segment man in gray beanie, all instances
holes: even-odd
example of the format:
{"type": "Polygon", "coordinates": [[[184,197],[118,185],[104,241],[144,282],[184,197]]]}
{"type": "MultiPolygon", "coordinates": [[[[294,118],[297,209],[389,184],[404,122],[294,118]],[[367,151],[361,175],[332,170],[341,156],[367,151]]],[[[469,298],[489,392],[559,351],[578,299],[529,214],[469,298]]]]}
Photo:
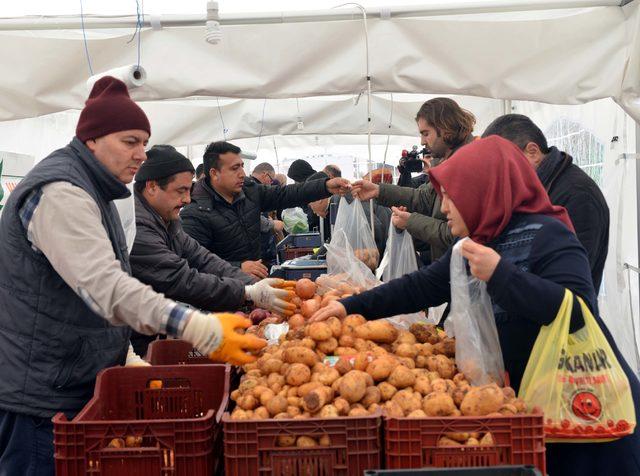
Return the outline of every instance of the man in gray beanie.
{"type": "MultiPolygon", "coordinates": [[[[192,162],[170,145],[156,145],[147,151],[147,159],[135,176],[136,236],[130,257],[133,276],[169,298],[208,311],[237,311],[245,302],[250,301],[260,307],[287,315],[294,306],[284,300],[287,296],[287,291],[273,287],[283,284],[281,279],[265,279],[254,285],[256,278],[245,273],[206,249],[183,231],[179,217],[180,210],[190,202],[190,190],[194,174],[192,162]]],[[[147,346],[156,337],[135,333],[131,340],[135,351],[140,355],[145,355],[147,346]]]]}

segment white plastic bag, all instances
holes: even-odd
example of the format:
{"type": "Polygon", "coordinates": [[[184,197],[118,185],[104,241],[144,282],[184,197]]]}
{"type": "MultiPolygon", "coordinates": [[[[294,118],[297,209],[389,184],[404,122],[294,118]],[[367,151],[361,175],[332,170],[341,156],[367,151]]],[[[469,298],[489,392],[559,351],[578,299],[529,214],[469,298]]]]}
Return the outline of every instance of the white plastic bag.
{"type": "Polygon", "coordinates": [[[380,284],[371,271],[361,260],[357,259],[353,251],[344,231],[334,229],[331,242],[325,244],[327,251],[327,274],[319,277],[316,281],[319,287],[319,293],[323,294],[330,290],[337,290],[343,293],[350,293],[355,294],[372,288],[380,284]]]}
{"type": "Polygon", "coordinates": [[[468,274],[461,248],[466,238],[456,243],[453,249],[450,264],[451,302],[451,310],[445,324],[445,330],[449,336],[455,336],[456,342],[455,346],[457,367],[467,378],[472,385],[482,385],[494,382],[502,387],[504,378],[504,364],[492,307],[486,288],[486,283],[468,274]]]}
{"type": "MultiPolygon", "coordinates": [[[[353,199],[350,204],[344,196],[340,200],[333,233],[339,230],[343,231],[353,251],[354,255],[366,265],[372,271],[377,268],[380,258],[370,225],[365,215],[363,207],[359,200],[353,199]]],[[[333,236],[331,242],[333,244],[333,236]]]]}
{"type": "Polygon", "coordinates": [[[297,234],[309,232],[308,217],[301,207],[298,207],[282,210],[282,217],[285,231],[290,234],[297,234]]]}
{"type": "MultiPolygon", "coordinates": [[[[392,223],[389,227],[389,232],[384,255],[376,274],[377,279],[387,282],[418,270],[417,260],[412,238],[409,233],[404,230],[398,230],[392,223]]],[[[437,322],[430,321],[426,316],[424,310],[416,313],[399,315],[386,319],[397,327],[408,329],[413,323],[422,322],[437,324],[437,322]]]]}

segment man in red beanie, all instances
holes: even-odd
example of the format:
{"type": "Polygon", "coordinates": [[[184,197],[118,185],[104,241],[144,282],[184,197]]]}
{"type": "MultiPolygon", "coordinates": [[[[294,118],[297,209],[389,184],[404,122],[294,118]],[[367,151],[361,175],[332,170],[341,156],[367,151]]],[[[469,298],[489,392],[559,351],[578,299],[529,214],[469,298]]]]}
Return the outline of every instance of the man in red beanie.
{"type": "Polygon", "coordinates": [[[125,84],[113,77],[104,77],[95,84],[80,116],[75,137],[69,145],[52,153],[33,168],[11,194],[0,219],[0,360],[0,474],[54,475],[52,416],[61,411],[72,418],[91,398],[97,373],[106,367],[142,362],[132,351],[129,343],[131,328],[145,334],[164,333],[190,341],[199,351],[215,360],[241,364],[256,359],[245,352],[263,347],[266,342],[253,336],[238,335],[234,329],[249,326],[251,321],[234,314],[203,314],[171,301],[130,276],[131,270],[124,233],[113,200],[130,196],[127,186],[146,158],[145,147],[150,135],[150,124],[145,114],[130,98],[125,84]]]}

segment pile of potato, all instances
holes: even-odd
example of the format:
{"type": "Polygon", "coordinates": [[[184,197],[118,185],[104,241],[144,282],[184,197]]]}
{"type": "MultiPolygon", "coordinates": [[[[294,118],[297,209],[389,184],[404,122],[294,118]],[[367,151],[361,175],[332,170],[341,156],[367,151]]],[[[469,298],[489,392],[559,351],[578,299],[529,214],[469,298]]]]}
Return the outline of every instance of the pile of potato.
{"type": "Polygon", "coordinates": [[[379,252],[377,248],[362,248],[358,249],[355,249],[354,252],[355,257],[361,261],[370,269],[375,272],[375,271],[378,266],[380,257],[379,252]]]}
{"type": "MultiPolygon", "coordinates": [[[[473,388],[463,375],[457,371],[454,359],[455,341],[433,325],[421,324],[413,325],[409,331],[399,330],[386,320],[368,321],[362,315],[349,315],[343,320],[333,317],[326,321],[308,324],[303,319],[300,326],[292,326],[289,332],[282,336],[278,345],[271,345],[263,349],[257,362],[244,366],[245,374],[238,389],[231,393],[231,399],[237,403],[231,419],[336,418],[342,416],[364,416],[382,411],[387,416],[417,418],[429,417],[510,415],[526,412],[526,406],[509,387],[501,388],[494,384],[473,388]]],[[[462,444],[482,440],[468,435],[467,440],[450,439],[462,444]]]]}
{"type": "Polygon", "coordinates": [[[491,432],[487,432],[483,435],[478,432],[464,432],[454,433],[450,432],[445,434],[437,442],[437,447],[449,447],[472,446],[493,446],[496,444],[493,436],[491,432]]]}

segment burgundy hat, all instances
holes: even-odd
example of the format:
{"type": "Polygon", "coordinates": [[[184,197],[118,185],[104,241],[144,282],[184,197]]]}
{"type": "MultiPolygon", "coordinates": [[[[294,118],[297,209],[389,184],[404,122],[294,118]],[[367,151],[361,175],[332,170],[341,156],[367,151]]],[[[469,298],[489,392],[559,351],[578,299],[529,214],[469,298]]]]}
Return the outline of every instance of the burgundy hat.
{"type": "Polygon", "coordinates": [[[125,83],[111,76],[105,76],[95,83],[82,111],[76,129],[76,135],[80,141],[84,142],[116,132],[128,130],[142,130],[151,133],[149,120],[144,112],[130,97],[125,83]]]}

